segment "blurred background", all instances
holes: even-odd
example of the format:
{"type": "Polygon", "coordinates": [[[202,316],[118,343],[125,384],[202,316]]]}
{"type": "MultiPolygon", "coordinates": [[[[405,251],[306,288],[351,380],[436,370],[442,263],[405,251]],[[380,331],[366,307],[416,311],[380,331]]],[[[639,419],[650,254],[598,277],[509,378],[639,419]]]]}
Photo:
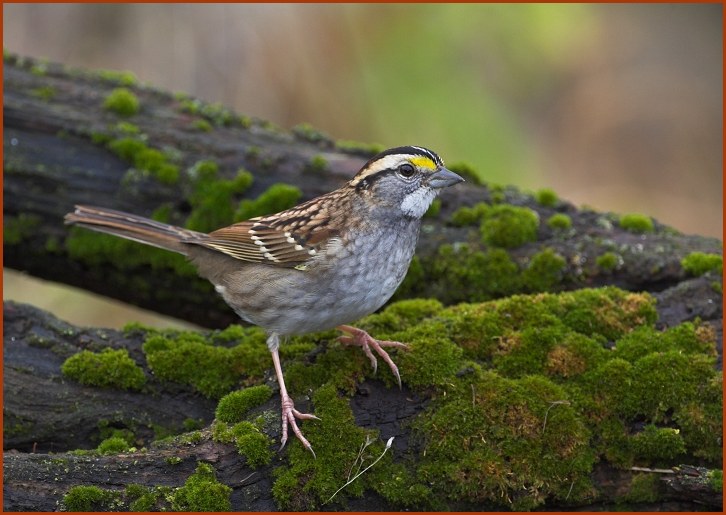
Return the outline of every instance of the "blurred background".
{"type": "MultiPolygon", "coordinates": [[[[286,129],[305,121],[334,137],[386,145],[415,144],[434,148],[448,162],[467,161],[488,181],[531,189],[551,187],[564,199],[605,211],[645,213],[684,232],[722,237],[723,93],[722,4],[442,4],[438,5],[218,4],[3,4],[3,44],[6,51],[82,67],[130,70],[146,83],[228,105],[240,113],[267,119],[286,129]]],[[[4,272],[3,297],[33,302],[74,323],[114,327],[142,316],[123,312],[110,319],[108,306],[93,301],[105,318],[96,321],[89,307],[67,313],[78,302],[68,299],[66,289],[40,294],[20,274],[4,272]]]]}

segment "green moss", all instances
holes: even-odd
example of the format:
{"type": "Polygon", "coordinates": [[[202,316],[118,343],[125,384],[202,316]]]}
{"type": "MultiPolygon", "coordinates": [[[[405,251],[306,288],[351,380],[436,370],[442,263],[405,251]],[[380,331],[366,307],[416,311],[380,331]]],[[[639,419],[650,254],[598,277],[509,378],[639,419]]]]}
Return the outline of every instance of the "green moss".
{"type": "Polygon", "coordinates": [[[571,228],[572,224],[572,220],[568,215],[561,213],[557,213],[548,218],[547,223],[549,228],[559,230],[563,230],[571,228]]]}
{"type": "Polygon", "coordinates": [[[721,255],[715,254],[710,254],[699,252],[692,252],[681,260],[681,267],[689,274],[695,276],[700,276],[708,272],[712,271],[716,272],[720,275],[722,273],[723,265],[723,259],[721,255]]]}
{"type": "Polygon", "coordinates": [[[323,156],[319,154],[313,156],[310,161],[306,168],[307,170],[315,173],[324,172],[328,167],[328,163],[327,159],[323,156]]]}
{"type": "Polygon", "coordinates": [[[30,71],[33,75],[40,76],[46,76],[47,72],[48,63],[44,61],[38,61],[31,66],[30,71]]]}
{"type": "Polygon", "coordinates": [[[653,463],[657,464],[660,463],[665,464],[672,463],[686,453],[686,447],[678,429],[668,428],[659,428],[652,424],[647,424],[643,431],[633,436],[630,443],[637,463],[639,461],[649,464],[653,463]]]}
{"type": "Polygon", "coordinates": [[[125,121],[120,121],[114,125],[114,130],[121,135],[126,135],[131,136],[140,134],[140,128],[136,125],[132,123],[125,121]]]}
{"type": "Polygon", "coordinates": [[[104,109],[113,112],[118,115],[123,116],[131,116],[135,114],[139,111],[140,105],[139,101],[135,94],[125,87],[120,87],[111,91],[104,101],[103,105],[104,109]]]}
{"type": "Polygon", "coordinates": [[[138,80],[134,73],[129,71],[109,70],[101,69],[96,72],[99,78],[112,83],[122,86],[133,86],[137,84],[138,80]]]}
{"type": "Polygon", "coordinates": [[[548,248],[534,255],[526,269],[522,273],[522,284],[526,290],[532,292],[545,291],[553,287],[562,282],[563,276],[566,266],[566,262],[564,258],[553,250],[548,248]]]}
{"type": "Polygon", "coordinates": [[[199,462],[196,471],[186,481],[183,487],[176,489],[171,496],[171,510],[178,511],[214,512],[221,511],[231,511],[230,497],[233,489],[217,481],[214,469],[210,464],[199,462]]]}
{"type": "Polygon", "coordinates": [[[424,218],[431,219],[437,217],[440,211],[441,207],[441,199],[433,199],[433,201],[429,208],[424,215],[424,218]]]}
{"type": "Polygon", "coordinates": [[[591,489],[589,473],[596,457],[589,447],[589,432],[582,417],[568,404],[554,402],[567,400],[566,391],[541,376],[530,376],[515,380],[502,378],[493,372],[475,371],[473,375],[453,382],[446,387],[446,396],[437,398],[424,415],[418,417],[414,427],[425,439],[425,453],[420,461],[417,478],[421,483],[430,485],[446,499],[452,501],[485,502],[518,510],[527,510],[539,506],[548,498],[586,499],[591,489]]]}
{"type": "Polygon", "coordinates": [[[397,361],[400,367],[402,381],[413,387],[440,386],[445,384],[453,378],[461,366],[462,349],[444,336],[437,338],[430,335],[429,326],[420,331],[411,330],[406,333],[406,340],[411,352],[399,352],[397,361]]]}
{"type": "MultiPolygon", "coordinates": [[[[363,429],[355,425],[353,415],[346,398],[341,398],[333,385],[328,384],[317,389],[312,398],[316,414],[322,420],[305,422],[303,430],[316,452],[317,459],[296,440],[288,444],[289,465],[276,468],[273,473],[275,480],[272,490],[273,497],[281,510],[295,511],[317,509],[335,493],[346,481],[346,477],[356,464],[356,457],[367,437],[376,440],[374,433],[363,429]]],[[[370,475],[365,474],[337,494],[333,502],[337,504],[343,503],[346,497],[362,495],[370,475]]],[[[378,442],[365,449],[364,456],[368,463],[382,452],[383,445],[378,442]]],[[[381,465],[386,466],[383,459],[381,465]]]]}
{"type": "Polygon", "coordinates": [[[447,168],[456,173],[465,179],[466,181],[476,185],[482,184],[481,178],[474,168],[470,164],[463,162],[459,162],[451,164],[447,168]]]}
{"type": "Polygon", "coordinates": [[[521,281],[519,267],[504,249],[492,249],[485,252],[473,250],[465,244],[455,246],[444,244],[439,247],[436,255],[429,260],[423,261],[424,269],[423,275],[436,284],[440,284],[441,288],[434,291],[436,297],[448,304],[466,300],[475,301],[487,300],[521,291],[521,281]]]}
{"type": "Polygon", "coordinates": [[[310,124],[305,122],[297,125],[292,128],[292,132],[299,138],[313,143],[326,142],[331,141],[331,138],[326,134],[316,129],[310,124]]]}
{"type": "Polygon", "coordinates": [[[723,473],[721,469],[710,470],[708,476],[709,484],[715,493],[716,492],[721,493],[723,490],[723,473]]]}
{"type": "Polygon", "coordinates": [[[518,247],[528,242],[536,241],[539,222],[539,218],[536,212],[528,208],[509,205],[496,205],[487,210],[480,228],[484,243],[497,247],[510,248],[518,247]]]}
{"type": "Polygon", "coordinates": [[[125,452],[129,450],[130,448],[127,441],[121,437],[111,437],[104,440],[99,444],[97,448],[97,452],[102,455],[117,454],[125,452]]]}
{"type": "Polygon", "coordinates": [[[245,376],[248,381],[259,380],[269,366],[269,352],[265,343],[265,334],[258,328],[245,329],[244,338],[238,345],[231,347],[216,345],[214,335],[208,341],[198,333],[182,331],[168,334],[152,334],[145,341],[142,348],[146,356],[149,367],[159,379],[190,385],[205,396],[212,398],[220,398],[235,388],[245,376]]]}
{"type": "Polygon", "coordinates": [[[631,482],[629,491],[623,496],[622,500],[626,502],[635,503],[653,503],[658,501],[659,497],[658,493],[660,481],[658,474],[647,473],[641,474],[634,474],[631,482]]]}
{"type": "Polygon", "coordinates": [[[32,214],[21,213],[16,216],[5,216],[3,222],[3,237],[5,245],[16,245],[31,237],[36,233],[36,229],[41,223],[41,218],[32,214]]]}
{"type": "Polygon", "coordinates": [[[365,143],[349,140],[337,140],[335,143],[336,148],[341,151],[344,152],[357,155],[361,155],[365,157],[369,157],[377,154],[385,150],[385,145],[373,143],[374,144],[365,143]]]}
{"type": "Polygon", "coordinates": [[[64,376],[77,381],[84,385],[125,389],[138,390],[145,384],[146,379],[142,369],[130,358],[126,349],[115,350],[108,348],[99,353],[84,350],[70,357],[63,363],[61,370],[64,376]]]}
{"type": "Polygon", "coordinates": [[[54,98],[57,92],[54,87],[50,86],[43,86],[30,90],[30,94],[35,97],[47,102],[54,98]]]}
{"type": "Polygon", "coordinates": [[[619,223],[620,227],[628,231],[636,233],[647,233],[652,232],[655,230],[653,222],[649,216],[641,214],[624,214],[619,219],[619,223]]]}
{"type": "Polygon", "coordinates": [[[237,423],[231,427],[222,421],[217,421],[214,426],[213,431],[213,440],[225,443],[234,443],[239,453],[245,457],[248,465],[253,468],[269,464],[273,456],[273,452],[269,449],[273,442],[269,437],[260,431],[260,429],[250,422],[244,421],[237,423]]]}
{"type": "Polygon", "coordinates": [[[484,202],[480,202],[471,207],[465,206],[460,207],[452,214],[451,221],[452,225],[461,227],[463,226],[479,224],[485,216],[490,206],[484,202]]]}
{"type": "Polygon", "coordinates": [[[554,208],[558,204],[559,200],[558,195],[552,189],[544,188],[539,190],[535,193],[534,197],[537,203],[542,206],[554,208]]]}
{"type": "Polygon", "coordinates": [[[219,401],[216,411],[216,418],[221,421],[229,423],[233,423],[241,421],[244,415],[251,409],[264,403],[271,397],[272,393],[271,389],[266,385],[257,385],[227,394],[219,401]]]}
{"type": "Polygon", "coordinates": [[[245,199],[240,202],[239,206],[234,215],[236,221],[246,220],[255,217],[278,212],[287,209],[296,205],[302,195],[301,190],[296,187],[282,183],[278,183],[271,186],[257,198],[253,200],[245,199]]]}
{"type": "Polygon", "coordinates": [[[108,509],[111,502],[116,496],[113,492],[93,486],[74,486],[64,495],[62,503],[66,511],[77,512],[103,511],[104,509],[108,509]]]}
{"type": "Polygon", "coordinates": [[[192,207],[192,211],[184,224],[187,228],[203,232],[208,232],[230,224],[234,221],[234,197],[243,193],[252,185],[253,178],[251,173],[243,169],[239,169],[236,176],[230,180],[217,179],[218,167],[213,161],[199,161],[189,170],[189,174],[193,179],[193,192],[187,197],[192,207]]]}
{"type": "Polygon", "coordinates": [[[108,142],[108,148],[122,159],[131,164],[140,171],[147,173],[162,183],[171,185],[177,183],[179,178],[179,168],[176,164],[169,163],[167,155],[156,149],[148,147],[142,140],[137,137],[124,137],[108,142]]]}
{"type": "Polygon", "coordinates": [[[212,125],[206,120],[202,119],[198,120],[195,120],[192,124],[192,128],[198,131],[203,132],[211,132],[213,129],[212,125]]]}
{"type": "Polygon", "coordinates": [[[596,258],[596,263],[597,267],[604,271],[611,271],[615,269],[622,264],[622,258],[617,254],[613,252],[605,252],[596,258]]]}

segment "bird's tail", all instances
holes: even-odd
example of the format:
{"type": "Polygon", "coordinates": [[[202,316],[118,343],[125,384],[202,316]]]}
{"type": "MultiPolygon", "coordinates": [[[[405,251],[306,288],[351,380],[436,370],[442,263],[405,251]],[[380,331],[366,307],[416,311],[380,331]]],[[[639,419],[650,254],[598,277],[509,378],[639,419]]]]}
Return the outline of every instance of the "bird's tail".
{"type": "Polygon", "coordinates": [[[206,235],[202,233],[155,221],[150,219],[127,213],[99,207],[77,205],[74,212],[68,213],[64,219],[66,224],[76,225],[96,231],[106,233],[186,255],[189,243],[203,239],[206,235]]]}

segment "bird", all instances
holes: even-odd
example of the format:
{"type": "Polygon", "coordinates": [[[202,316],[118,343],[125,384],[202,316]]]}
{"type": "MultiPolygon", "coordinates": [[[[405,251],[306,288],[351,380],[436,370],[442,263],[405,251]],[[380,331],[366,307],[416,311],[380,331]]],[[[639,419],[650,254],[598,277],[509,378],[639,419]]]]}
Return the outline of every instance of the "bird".
{"type": "Polygon", "coordinates": [[[306,449],[316,454],[295,421],[318,419],[314,414],[298,412],[287,391],[278,351],[280,344],[286,337],[337,328],[343,333],[338,339],[343,345],[360,346],[376,371],[378,356],[388,365],[401,388],[400,372],[384,347],[408,349],[402,342],[376,340],[366,332],[349,324],[376,311],[389,300],[405,277],[416,248],[422,218],[440,191],[463,181],[462,177],[446,168],[442,159],[432,151],[420,146],[400,146],[383,151],[368,160],[354,176],[340,188],[283,211],[235,223],[207,234],[115,210],[79,204],[64,217],[67,223],[183,254],[197,268],[198,274],[212,283],[216,291],[241,319],[265,329],[280,392],[282,427],[280,450],[288,440],[288,426],[306,449]]]}

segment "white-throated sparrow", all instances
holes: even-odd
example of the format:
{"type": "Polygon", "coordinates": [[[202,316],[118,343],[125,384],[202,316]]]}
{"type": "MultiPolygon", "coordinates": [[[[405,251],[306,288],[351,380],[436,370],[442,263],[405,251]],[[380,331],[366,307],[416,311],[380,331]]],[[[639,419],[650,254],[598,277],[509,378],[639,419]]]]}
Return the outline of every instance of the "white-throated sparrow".
{"type": "Polygon", "coordinates": [[[281,337],[325,330],[336,327],[349,335],[339,337],[344,344],[361,346],[375,369],[377,362],[371,348],[388,364],[401,385],[398,369],[383,347],[407,348],[403,343],[376,340],[360,329],[345,325],[377,310],[391,297],[405,276],[415,250],[422,217],[441,189],[463,181],[461,177],[445,168],[441,158],[433,152],[422,147],[407,146],[389,149],[370,159],[354,177],[341,188],[279,213],[250,219],[206,234],[177,227],[122,212],[80,205],[65,217],[66,222],[184,254],[198,269],[199,274],[213,283],[216,290],[241,318],[265,329],[268,334],[267,344],[272,356],[282,400],[282,447],[287,442],[288,423],[306,448],[313,450],[294,420],[317,418],[297,411],[286,389],[278,352],[281,337]]]}

